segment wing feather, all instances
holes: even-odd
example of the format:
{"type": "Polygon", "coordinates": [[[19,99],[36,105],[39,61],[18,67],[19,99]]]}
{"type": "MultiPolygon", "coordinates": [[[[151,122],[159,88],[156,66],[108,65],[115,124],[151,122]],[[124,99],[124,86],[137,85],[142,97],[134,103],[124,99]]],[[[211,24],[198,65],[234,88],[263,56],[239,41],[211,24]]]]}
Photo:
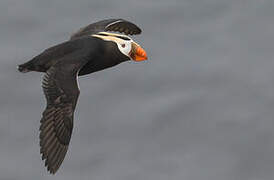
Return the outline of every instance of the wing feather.
{"type": "Polygon", "coordinates": [[[73,39],[85,36],[90,35],[103,31],[114,31],[126,34],[127,35],[136,35],[141,33],[142,32],[140,28],[138,26],[131,22],[121,19],[108,19],[100,21],[99,21],[95,23],[91,24],[79,29],[78,31],[71,36],[71,39],[73,39]]]}
{"type": "Polygon", "coordinates": [[[73,69],[64,68],[63,64],[61,70],[59,66],[54,66],[49,69],[44,76],[42,84],[43,90],[46,97],[47,102],[47,106],[44,112],[41,120],[40,131],[40,151],[42,155],[42,159],[45,160],[45,165],[50,173],[54,174],[58,170],[64,159],[67,152],[68,147],[71,137],[73,126],[73,116],[76,104],[79,94],[79,89],[77,85],[77,66],[73,69]]]}

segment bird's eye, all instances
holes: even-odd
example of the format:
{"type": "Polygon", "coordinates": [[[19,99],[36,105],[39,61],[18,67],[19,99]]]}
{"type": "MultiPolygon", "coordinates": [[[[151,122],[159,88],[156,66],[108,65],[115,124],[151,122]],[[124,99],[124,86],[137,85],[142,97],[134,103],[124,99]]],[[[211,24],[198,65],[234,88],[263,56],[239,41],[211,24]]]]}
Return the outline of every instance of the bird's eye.
{"type": "Polygon", "coordinates": [[[122,47],[125,48],[125,44],[121,44],[122,47]]]}

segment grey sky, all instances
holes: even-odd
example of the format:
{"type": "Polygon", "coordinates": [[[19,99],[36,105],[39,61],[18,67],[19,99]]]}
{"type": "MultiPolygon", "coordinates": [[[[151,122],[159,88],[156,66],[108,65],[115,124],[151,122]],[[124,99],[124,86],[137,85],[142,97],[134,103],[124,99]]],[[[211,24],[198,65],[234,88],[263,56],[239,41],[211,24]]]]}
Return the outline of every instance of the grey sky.
{"type": "Polygon", "coordinates": [[[1,86],[0,91],[0,180],[56,179],[133,180],[202,180],[272,180],[274,176],[274,70],[274,22],[273,0],[267,0],[141,0],[135,1],[75,0],[1,0],[0,5],[0,50],[1,54],[0,75],[1,86]],[[38,131],[41,114],[45,106],[45,100],[41,88],[41,74],[37,73],[20,74],[16,70],[16,65],[25,62],[45,49],[68,39],[71,33],[84,25],[106,18],[123,18],[138,24],[143,30],[143,35],[132,37],[147,50],[149,61],[139,63],[127,62],[110,69],[80,78],[80,86],[81,92],[75,116],[75,126],[68,153],[61,168],[54,177],[50,177],[43,166],[39,153],[39,144],[38,131]]]}

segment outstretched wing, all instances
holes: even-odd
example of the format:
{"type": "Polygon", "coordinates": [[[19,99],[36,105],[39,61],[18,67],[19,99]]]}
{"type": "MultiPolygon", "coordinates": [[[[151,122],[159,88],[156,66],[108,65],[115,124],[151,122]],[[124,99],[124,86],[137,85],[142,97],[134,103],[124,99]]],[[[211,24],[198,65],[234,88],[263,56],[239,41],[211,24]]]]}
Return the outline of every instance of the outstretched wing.
{"type": "Polygon", "coordinates": [[[82,28],[75,33],[71,36],[71,39],[73,39],[84,36],[94,34],[101,31],[114,31],[126,34],[127,36],[128,34],[133,35],[139,34],[141,33],[141,29],[136,25],[128,21],[121,19],[106,19],[108,20],[103,20],[86,26],[82,28]]]}
{"type": "Polygon", "coordinates": [[[58,169],[63,161],[66,154],[71,137],[73,126],[73,117],[75,108],[79,94],[79,90],[77,82],[77,73],[79,70],[79,65],[73,64],[64,64],[60,65],[56,64],[49,69],[44,76],[42,84],[43,90],[46,97],[47,102],[47,106],[44,112],[41,120],[40,131],[40,151],[42,155],[42,159],[45,160],[45,165],[50,173],[54,174],[58,169]]]}

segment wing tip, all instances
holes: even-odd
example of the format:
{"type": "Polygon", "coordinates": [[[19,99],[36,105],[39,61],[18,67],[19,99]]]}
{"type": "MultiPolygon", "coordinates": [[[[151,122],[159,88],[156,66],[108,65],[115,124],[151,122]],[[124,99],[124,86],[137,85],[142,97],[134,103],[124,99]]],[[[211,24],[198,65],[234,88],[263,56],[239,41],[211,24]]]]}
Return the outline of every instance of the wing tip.
{"type": "Polygon", "coordinates": [[[50,174],[54,174],[58,171],[64,160],[68,149],[68,144],[63,144],[63,142],[59,140],[53,126],[57,125],[51,121],[52,116],[56,116],[56,112],[55,114],[50,114],[51,115],[51,116],[47,116],[50,115],[47,113],[51,113],[51,111],[47,111],[48,107],[44,112],[41,120],[40,129],[39,127],[40,135],[39,134],[40,143],[39,141],[40,147],[40,152],[42,160],[45,162],[44,165],[50,174]],[[49,118],[51,119],[46,119],[49,118]]]}
{"type": "Polygon", "coordinates": [[[67,153],[68,147],[64,146],[65,147],[58,147],[56,154],[47,154],[43,148],[44,147],[40,146],[40,153],[42,157],[41,157],[44,162],[44,165],[49,173],[53,175],[59,170],[61,166],[63,161],[64,161],[66,153],[67,153]],[[54,160],[53,158],[54,156],[54,160]],[[50,157],[51,156],[53,157],[50,157]]]}
{"type": "Polygon", "coordinates": [[[140,27],[139,27],[135,24],[129,21],[122,19],[112,19],[116,21],[114,21],[110,23],[106,26],[105,27],[105,31],[117,31],[121,33],[123,33],[127,35],[129,34],[132,35],[138,35],[142,33],[142,31],[140,27]],[[119,23],[122,23],[121,27],[120,25],[119,27],[119,23]]]}

